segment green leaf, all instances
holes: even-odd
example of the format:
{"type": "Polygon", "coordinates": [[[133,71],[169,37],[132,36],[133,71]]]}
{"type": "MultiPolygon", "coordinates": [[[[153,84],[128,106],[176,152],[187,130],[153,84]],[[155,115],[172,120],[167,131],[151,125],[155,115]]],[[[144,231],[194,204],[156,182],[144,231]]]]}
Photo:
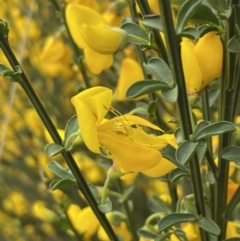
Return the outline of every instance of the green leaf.
{"type": "Polygon", "coordinates": [[[204,156],[206,152],[207,148],[207,142],[205,141],[200,141],[197,147],[197,154],[199,162],[199,164],[201,164],[204,156]]]}
{"type": "Polygon", "coordinates": [[[155,239],[157,236],[158,235],[154,233],[145,229],[139,229],[138,231],[137,229],[137,234],[142,237],[148,239],[155,239]]]}
{"type": "Polygon", "coordinates": [[[87,184],[92,194],[97,202],[100,201],[101,198],[99,192],[98,188],[92,184],[88,182],[87,184]]]}
{"type": "Polygon", "coordinates": [[[176,130],[175,128],[174,135],[177,140],[177,143],[180,144],[184,141],[184,139],[182,133],[181,128],[177,128],[176,130]]]}
{"type": "Polygon", "coordinates": [[[51,143],[49,144],[45,147],[44,152],[50,157],[54,156],[62,152],[63,151],[65,151],[65,148],[62,146],[58,144],[54,143],[51,143]]]}
{"type": "Polygon", "coordinates": [[[156,237],[154,241],[163,241],[168,240],[168,238],[175,232],[166,232],[168,233],[164,233],[158,236],[157,235],[157,239],[156,237]]]}
{"type": "Polygon", "coordinates": [[[199,143],[195,142],[186,141],[182,143],[176,151],[176,158],[179,164],[184,165],[188,163],[188,162],[194,154],[196,150],[198,144],[199,143]]]}
{"type": "Polygon", "coordinates": [[[210,32],[214,31],[218,32],[219,31],[218,28],[217,28],[213,26],[210,26],[202,25],[198,27],[199,34],[199,38],[203,37],[204,35],[210,32]]]}
{"type": "Polygon", "coordinates": [[[131,186],[127,186],[124,190],[122,197],[121,197],[118,199],[119,203],[122,203],[126,201],[131,193],[132,193],[135,187],[134,185],[129,185],[131,186]]]}
{"type": "Polygon", "coordinates": [[[169,213],[170,211],[170,210],[167,204],[157,196],[154,196],[150,197],[147,201],[147,203],[149,207],[152,211],[156,213],[158,212],[169,213]]]}
{"type": "Polygon", "coordinates": [[[205,230],[205,231],[209,233],[217,236],[218,235],[222,232],[221,231],[217,224],[211,219],[207,217],[202,217],[198,222],[199,227],[205,230]]]}
{"type": "Polygon", "coordinates": [[[198,132],[196,134],[195,131],[193,136],[195,140],[198,140],[206,138],[211,136],[223,134],[224,133],[236,131],[236,128],[234,124],[230,122],[224,121],[220,121],[209,125],[203,128],[198,132]]]}
{"type": "Polygon", "coordinates": [[[207,1],[213,8],[219,12],[224,12],[228,9],[228,5],[226,0],[207,0],[207,1]]]}
{"type": "Polygon", "coordinates": [[[55,180],[50,183],[50,189],[53,190],[59,189],[60,187],[67,186],[72,186],[77,184],[75,180],[71,179],[67,179],[68,178],[64,179],[59,179],[55,180]]]}
{"type": "Polygon", "coordinates": [[[177,19],[176,27],[176,31],[177,35],[180,34],[187,22],[195,13],[200,5],[202,0],[188,0],[183,4],[178,12],[177,19]]]}
{"type": "Polygon", "coordinates": [[[221,25],[219,23],[219,21],[216,15],[208,6],[204,4],[200,4],[197,9],[197,10],[190,19],[190,20],[195,21],[193,22],[197,24],[201,23],[204,24],[208,24],[219,27],[217,26],[221,25]]]}
{"type": "Polygon", "coordinates": [[[164,99],[170,103],[175,103],[177,101],[178,95],[178,86],[176,85],[173,89],[167,90],[162,90],[162,94],[164,98],[164,99]]]}
{"type": "Polygon", "coordinates": [[[138,25],[134,23],[131,23],[127,22],[129,23],[124,23],[121,27],[121,29],[125,30],[128,34],[129,38],[129,42],[139,45],[143,44],[144,45],[148,45],[149,41],[148,35],[147,32],[138,25]]]}
{"type": "Polygon", "coordinates": [[[183,223],[186,222],[194,222],[198,220],[194,215],[186,213],[171,213],[173,214],[169,214],[161,219],[158,224],[159,232],[165,231],[171,227],[177,224],[183,223]]]}
{"type": "Polygon", "coordinates": [[[77,132],[78,132],[79,128],[78,123],[77,115],[75,115],[71,117],[67,123],[65,129],[65,133],[64,140],[66,140],[73,134],[77,132]]]}
{"type": "Polygon", "coordinates": [[[150,14],[152,15],[144,15],[142,22],[143,25],[155,30],[162,31],[163,33],[163,28],[160,15],[156,15],[150,14]]]}
{"type": "Polygon", "coordinates": [[[74,140],[80,135],[78,134],[80,133],[76,132],[71,135],[65,140],[64,140],[63,144],[64,142],[64,147],[66,151],[70,151],[72,148],[74,140]]]}
{"type": "Polygon", "coordinates": [[[131,115],[137,114],[140,114],[144,116],[147,116],[148,114],[148,110],[147,112],[148,106],[149,105],[143,102],[139,102],[139,104],[138,102],[136,108],[133,109],[129,112],[127,113],[131,115]]]}
{"type": "Polygon", "coordinates": [[[155,57],[154,57],[150,59],[147,64],[145,63],[143,63],[144,68],[151,74],[155,76],[156,78],[162,82],[164,82],[170,86],[170,87],[174,87],[175,83],[173,78],[172,73],[168,66],[162,59],[155,57]]]}
{"type": "Polygon", "coordinates": [[[130,86],[128,90],[127,89],[126,97],[129,98],[135,98],[141,96],[145,94],[151,93],[160,90],[166,90],[171,88],[165,83],[158,80],[142,80],[144,81],[139,81],[130,86]]]}
{"type": "Polygon", "coordinates": [[[68,179],[75,180],[75,178],[72,173],[71,173],[69,169],[67,169],[63,168],[60,164],[55,161],[51,161],[48,165],[48,166],[52,172],[56,174],[59,177],[63,179],[68,179]]]}
{"type": "Polygon", "coordinates": [[[198,135],[196,134],[198,133],[204,128],[210,125],[211,124],[207,121],[203,121],[199,122],[195,128],[194,133],[194,135],[198,135]]]}
{"type": "Polygon", "coordinates": [[[180,179],[184,177],[188,177],[190,176],[189,172],[183,170],[179,168],[177,168],[173,170],[169,173],[169,178],[172,183],[175,183],[180,179]]]}
{"type": "Polygon", "coordinates": [[[208,171],[205,176],[207,182],[211,183],[209,184],[214,184],[216,181],[214,176],[212,172],[210,171],[208,171]]]}
{"type": "Polygon", "coordinates": [[[238,162],[240,162],[240,147],[236,146],[229,146],[225,148],[224,148],[222,152],[222,158],[226,160],[238,162]]]}
{"type": "Polygon", "coordinates": [[[180,38],[185,37],[196,40],[199,38],[199,33],[197,29],[193,27],[190,27],[186,28],[183,30],[182,31],[178,36],[180,38]]]}
{"type": "Polygon", "coordinates": [[[236,35],[232,37],[228,42],[227,47],[229,51],[230,52],[239,54],[240,52],[240,42],[236,35]]]}
{"type": "Polygon", "coordinates": [[[99,210],[104,213],[107,213],[111,211],[112,209],[112,203],[110,199],[108,198],[105,203],[101,204],[98,205],[99,210]]]}
{"type": "Polygon", "coordinates": [[[183,200],[183,204],[185,208],[185,209],[187,212],[196,216],[198,216],[197,210],[195,205],[189,198],[185,197],[183,200]]]}

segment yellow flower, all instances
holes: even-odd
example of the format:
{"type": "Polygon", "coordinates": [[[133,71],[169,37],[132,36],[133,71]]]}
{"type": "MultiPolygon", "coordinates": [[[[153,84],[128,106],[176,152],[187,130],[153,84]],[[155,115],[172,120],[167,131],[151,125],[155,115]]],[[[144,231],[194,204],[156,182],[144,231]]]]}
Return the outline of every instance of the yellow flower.
{"type": "MultiPolygon", "coordinates": [[[[139,63],[133,59],[129,58],[125,58],[122,62],[122,64],[117,86],[115,95],[117,99],[117,100],[122,101],[127,100],[126,97],[126,93],[129,87],[135,83],[136,82],[142,80],[144,80],[144,76],[143,71],[139,63]]],[[[147,95],[145,95],[138,98],[136,99],[142,99],[147,97],[147,95]]]]}
{"type": "Polygon", "coordinates": [[[68,209],[67,212],[68,215],[72,223],[75,228],[79,233],[84,234],[84,240],[87,240],[91,238],[97,230],[98,226],[99,226],[99,222],[92,210],[89,206],[85,208],[81,209],[76,205],[75,204],[71,204],[68,209]]]}
{"type": "Polygon", "coordinates": [[[66,9],[66,19],[69,29],[74,41],[78,46],[80,48],[86,50],[91,50],[90,54],[86,55],[86,61],[89,68],[93,73],[98,74],[104,69],[108,68],[112,65],[113,61],[112,55],[126,42],[128,34],[124,30],[107,27],[106,20],[99,13],[92,9],[84,6],[79,5],[69,4],[66,9]],[[98,69],[91,67],[96,65],[98,65],[98,69]]]}
{"type": "Polygon", "coordinates": [[[200,92],[206,88],[210,83],[213,80],[217,77],[221,75],[222,69],[223,52],[223,48],[221,40],[219,35],[215,32],[209,32],[199,39],[199,40],[195,46],[189,39],[183,38],[181,44],[181,55],[184,74],[185,78],[186,86],[188,94],[196,94],[200,92]]]}
{"type": "Polygon", "coordinates": [[[75,107],[78,117],[78,121],[82,137],[86,145],[92,152],[101,153],[101,150],[107,150],[115,163],[126,172],[132,171],[136,172],[145,171],[157,165],[161,161],[162,156],[159,150],[167,145],[167,140],[161,136],[156,136],[150,135],[143,131],[140,126],[144,126],[159,130],[161,129],[142,118],[131,115],[122,115],[111,107],[112,93],[110,89],[103,87],[94,87],[80,93],[72,98],[72,102],[75,107]],[[108,111],[112,112],[116,116],[112,119],[106,119],[104,118],[108,111]]]}
{"type": "Polygon", "coordinates": [[[240,234],[238,230],[240,229],[240,223],[235,221],[228,221],[227,226],[227,230],[226,237],[229,238],[240,237],[240,234]]]}

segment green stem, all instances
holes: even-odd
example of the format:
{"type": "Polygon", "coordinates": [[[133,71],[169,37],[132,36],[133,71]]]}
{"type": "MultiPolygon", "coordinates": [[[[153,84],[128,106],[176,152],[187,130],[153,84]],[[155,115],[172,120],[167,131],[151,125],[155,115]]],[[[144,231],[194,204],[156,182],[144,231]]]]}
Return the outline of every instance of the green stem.
{"type": "MultiPolygon", "coordinates": [[[[138,55],[140,60],[141,66],[144,76],[145,79],[152,79],[152,76],[146,72],[145,67],[144,69],[143,63],[147,63],[147,58],[145,53],[139,48],[137,48],[138,55]]],[[[136,7],[136,6],[135,2],[129,0],[128,3],[129,3],[129,7],[131,14],[132,21],[137,24],[139,24],[137,16],[136,7]]],[[[163,122],[160,116],[159,109],[160,108],[157,108],[156,113],[156,121],[159,127],[164,128],[162,129],[166,129],[168,128],[164,121],[163,122]]],[[[149,94],[149,98],[151,101],[155,101],[157,98],[156,94],[155,93],[151,93],[149,94]]]]}
{"type": "MultiPolygon", "coordinates": [[[[236,98],[236,88],[235,90],[236,82],[236,76],[235,72],[237,71],[236,66],[236,54],[230,53],[228,50],[226,45],[231,38],[235,35],[235,15],[233,10],[231,15],[227,22],[226,27],[224,53],[223,73],[222,80],[221,93],[220,120],[224,120],[232,122],[234,114],[234,98],[236,98]]],[[[226,133],[220,136],[219,145],[219,151],[218,156],[219,164],[219,173],[217,187],[217,193],[216,200],[218,201],[216,211],[215,218],[214,216],[216,222],[221,229],[221,233],[218,237],[219,241],[224,239],[226,235],[226,230],[227,220],[223,216],[226,207],[227,201],[228,179],[229,165],[229,161],[222,158],[222,150],[231,144],[232,133],[226,133]]],[[[229,7],[233,8],[233,4],[229,7]]],[[[231,1],[234,3],[235,1],[231,1]]]]}
{"type": "MultiPolygon", "coordinates": [[[[159,31],[152,29],[152,33],[153,32],[156,44],[158,47],[159,51],[157,51],[157,52],[164,61],[168,64],[168,56],[165,45],[159,32],[159,31]]],[[[140,9],[140,10],[143,15],[143,16],[148,15],[152,15],[152,12],[147,1],[148,0],[136,0],[140,9]]]]}
{"type": "MultiPolygon", "coordinates": [[[[128,203],[128,199],[127,199],[123,202],[123,206],[125,211],[128,218],[129,227],[134,241],[137,241],[139,238],[137,234],[137,230],[135,225],[136,221],[134,219],[129,207],[128,203]]],[[[117,182],[117,186],[119,190],[120,193],[123,193],[123,187],[122,183],[120,179],[117,179],[116,182],[117,182]]]]}
{"type": "MultiPolygon", "coordinates": [[[[181,128],[185,139],[189,138],[193,131],[190,117],[190,113],[187,96],[184,77],[181,60],[180,53],[180,44],[177,40],[174,27],[171,10],[170,1],[164,0],[159,0],[159,4],[161,12],[161,16],[163,24],[164,31],[166,38],[167,45],[169,56],[170,68],[172,69],[174,78],[178,87],[178,93],[177,108],[179,112],[181,128]]],[[[205,209],[202,184],[201,176],[197,154],[196,153],[190,163],[189,162],[192,183],[195,200],[196,206],[197,211],[199,215],[205,216],[205,209]]],[[[207,241],[208,237],[204,230],[200,229],[200,235],[202,241],[207,241]]]]}
{"type": "MultiPolygon", "coordinates": [[[[106,217],[98,208],[97,203],[88,186],[86,182],[73,157],[69,151],[61,153],[64,159],[67,163],[70,169],[75,177],[79,187],[89,204],[93,211],[105,230],[109,237],[111,239],[115,241],[119,241],[118,240],[111,226],[106,217]]],[[[62,144],[62,140],[58,133],[58,132],[53,123],[49,117],[40,101],[35,93],[23,70],[22,72],[19,83],[29,98],[31,102],[35,108],[39,116],[43,122],[47,130],[51,136],[54,142],[60,145],[62,144]]],[[[4,53],[12,67],[14,70],[16,65],[20,65],[10,47],[5,37],[0,32],[0,45],[4,53]]]]}
{"type": "Polygon", "coordinates": [[[105,182],[103,187],[103,191],[101,201],[100,203],[103,204],[105,203],[108,196],[108,187],[111,180],[108,176],[105,182]]]}

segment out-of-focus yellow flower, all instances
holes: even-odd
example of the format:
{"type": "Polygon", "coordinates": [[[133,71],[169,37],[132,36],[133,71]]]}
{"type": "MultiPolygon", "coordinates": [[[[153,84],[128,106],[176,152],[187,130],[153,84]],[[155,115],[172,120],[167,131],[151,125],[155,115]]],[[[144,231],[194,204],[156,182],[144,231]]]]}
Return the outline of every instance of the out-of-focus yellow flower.
{"type": "Polygon", "coordinates": [[[71,75],[70,63],[72,59],[73,54],[69,46],[64,43],[59,36],[49,36],[45,41],[41,54],[40,58],[37,59],[32,61],[37,61],[37,65],[43,73],[48,75],[52,77],[59,75],[64,75],[66,77],[71,75]]]}
{"type": "MultiPolygon", "coordinates": [[[[191,222],[187,223],[181,225],[182,229],[185,233],[187,238],[187,240],[192,241],[201,241],[201,238],[200,237],[198,225],[194,223],[189,223],[191,222]]],[[[172,234],[174,235],[171,235],[170,240],[173,241],[177,241],[179,240],[176,235],[172,234]]]]}
{"type": "Polygon", "coordinates": [[[188,94],[197,94],[200,92],[210,84],[210,82],[220,75],[221,75],[222,70],[223,52],[223,48],[221,40],[219,35],[215,32],[209,32],[199,39],[195,46],[189,39],[183,37],[181,44],[181,55],[186,85],[187,90],[188,94]]]}
{"type": "Polygon", "coordinates": [[[228,181],[228,188],[227,199],[227,203],[229,202],[237,189],[238,189],[239,185],[239,184],[236,183],[229,178],[228,181]]]}
{"type": "Polygon", "coordinates": [[[111,107],[112,93],[110,89],[103,87],[93,87],[82,92],[72,98],[72,102],[75,107],[78,117],[78,121],[82,137],[86,145],[92,152],[101,153],[101,149],[107,151],[115,163],[126,172],[133,171],[137,172],[145,171],[157,165],[161,161],[162,156],[159,150],[167,145],[167,140],[163,137],[150,135],[143,131],[140,126],[146,126],[157,130],[161,129],[142,118],[131,115],[122,115],[116,110],[111,107]],[[112,119],[105,119],[104,117],[108,111],[112,112],[116,117],[112,119]]]}
{"type": "Polygon", "coordinates": [[[45,202],[39,201],[38,201],[34,203],[32,208],[32,212],[34,216],[44,221],[51,222],[55,221],[57,217],[57,215],[51,210],[47,208],[46,207],[44,203],[45,202]]]}
{"type": "Polygon", "coordinates": [[[237,222],[232,221],[228,221],[227,226],[226,233],[226,237],[229,238],[240,237],[239,228],[240,230],[240,225],[239,221],[237,222]]]}
{"type": "Polygon", "coordinates": [[[84,240],[87,240],[91,238],[96,232],[99,225],[99,222],[95,215],[90,207],[88,207],[81,209],[76,206],[78,205],[71,204],[67,212],[70,219],[72,223],[76,230],[82,234],[84,234],[84,240]]]}
{"type": "Polygon", "coordinates": [[[104,69],[108,68],[112,65],[113,61],[113,55],[127,40],[127,34],[124,30],[118,29],[117,30],[106,26],[106,22],[104,18],[97,12],[90,8],[81,5],[69,4],[66,9],[66,19],[69,29],[74,40],[78,47],[85,50],[88,50],[88,54],[85,54],[86,60],[88,67],[93,73],[98,74],[104,69]],[[93,69],[92,66],[96,66],[93,69]],[[99,65],[96,67],[97,63],[99,65]]]}
{"type": "Polygon", "coordinates": [[[108,25],[115,26],[120,26],[122,23],[123,19],[130,15],[129,10],[125,1],[123,0],[117,0],[119,1],[115,1],[111,3],[110,3],[106,10],[104,11],[103,16],[106,21],[108,25]]]}
{"type": "Polygon", "coordinates": [[[10,193],[9,194],[3,201],[3,207],[7,210],[12,212],[20,216],[24,215],[28,212],[27,207],[28,207],[28,203],[27,201],[22,194],[22,193],[14,191],[10,193]]]}
{"type": "MultiPolygon", "coordinates": [[[[112,225],[113,229],[115,233],[116,234],[121,236],[122,240],[126,241],[130,241],[132,240],[132,236],[127,227],[126,223],[121,221],[119,225],[112,225]]],[[[104,241],[111,241],[105,231],[102,226],[100,226],[97,233],[99,240],[104,241]]]]}
{"type": "MultiPolygon", "coordinates": [[[[126,93],[129,87],[135,83],[136,82],[142,80],[144,80],[144,76],[143,71],[139,63],[133,59],[129,58],[125,58],[122,62],[120,73],[116,90],[115,95],[117,100],[121,101],[126,100],[126,93]]],[[[147,98],[147,95],[145,95],[138,98],[136,99],[140,99],[147,98]]]]}

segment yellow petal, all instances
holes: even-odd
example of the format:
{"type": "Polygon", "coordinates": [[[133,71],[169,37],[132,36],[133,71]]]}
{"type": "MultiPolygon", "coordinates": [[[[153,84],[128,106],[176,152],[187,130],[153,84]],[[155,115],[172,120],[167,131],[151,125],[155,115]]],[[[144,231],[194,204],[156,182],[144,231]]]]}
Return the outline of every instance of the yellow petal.
{"type": "Polygon", "coordinates": [[[126,114],[126,115],[116,117],[110,120],[104,119],[100,126],[99,125],[99,130],[104,131],[106,131],[110,129],[114,129],[116,127],[116,123],[121,123],[125,125],[126,126],[136,125],[149,127],[156,130],[162,131],[159,127],[146,120],[142,118],[137,116],[131,115],[126,114]]]}
{"type": "Polygon", "coordinates": [[[194,48],[194,53],[197,59],[200,68],[202,73],[203,86],[202,88],[206,87],[213,80],[220,75],[221,75],[222,70],[223,54],[223,46],[219,35],[215,32],[210,32],[206,34],[201,38],[200,38],[194,48]]]}
{"type": "Polygon", "coordinates": [[[71,100],[75,108],[77,113],[80,130],[82,137],[85,143],[90,150],[94,152],[99,153],[99,144],[97,132],[97,127],[100,123],[104,117],[109,107],[111,103],[112,96],[112,92],[110,89],[103,87],[94,87],[89,89],[88,89],[73,97],[71,100]]]}
{"type": "Polygon", "coordinates": [[[84,49],[84,54],[86,61],[88,67],[91,72],[96,75],[101,73],[102,71],[111,67],[113,63],[113,56],[111,55],[106,55],[100,54],[96,52],[91,49],[84,49]]]}
{"type": "Polygon", "coordinates": [[[115,133],[99,132],[99,139],[100,143],[108,149],[113,157],[113,161],[126,172],[131,171],[137,172],[146,170],[158,164],[162,157],[161,153],[158,150],[134,143],[133,141],[128,138],[120,136],[115,133]]]}
{"type": "Polygon", "coordinates": [[[80,33],[79,29],[79,25],[82,24],[87,24],[91,26],[105,26],[106,22],[102,16],[98,12],[93,10],[93,9],[80,5],[70,4],[68,4],[66,8],[66,20],[69,30],[74,41],[78,46],[80,48],[88,48],[88,46],[83,39],[80,33]]]}
{"type": "Polygon", "coordinates": [[[80,24],[79,29],[81,35],[84,41],[88,46],[90,48],[96,52],[102,54],[114,54],[119,48],[122,44],[126,43],[127,37],[127,33],[123,30],[119,29],[118,31],[116,30],[105,27],[99,26],[93,26],[85,24],[80,24]]]}
{"type": "Polygon", "coordinates": [[[48,63],[49,62],[54,62],[58,60],[64,55],[65,49],[64,44],[59,38],[51,36],[46,39],[43,48],[42,53],[40,57],[40,60],[48,63]]]}
{"type": "Polygon", "coordinates": [[[80,233],[84,233],[84,240],[90,239],[92,235],[96,232],[99,225],[99,222],[95,215],[90,207],[85,207],[87,208],[82,209],[80,213],[76,216],[76,219],[78,224],[76,227],[76,228],[80,233]]]}
{"type": "Polygon", "coordinates": [[[188,94],[189,93],[193,93],[198,92],[201,90],[202,82],[202,76],[201,71],[196,58],[193,51],[193,45],[189,39],[183,38],[181,42],[181,56],[185,81],[188,94]]]}
{"type": "MultiPolygon", "coordinates": [[[[142,69],[139,63],[136,61],[130,58],[125,58],[122,62],[121,70],[120,73],[116,90],[116,96],[117,100],[123,101],[121,100],[126,100],[126,93],[129,87],[135,83],[136,82],[144,79],[144,77],[142,69]]],[[[147,97],[147,95],[145,95],[140,98],[137,99],[142,99],[147,97]]]]}
{"type": "Polygon", "coordinates": [[[145,171],[142,171],[142,173],[148,176],[153,177],[159,177],[167,174],[176,167],[173,163],[169,161],[165,158],[162,158],[160,162],[155,166],[145,171]]]}

